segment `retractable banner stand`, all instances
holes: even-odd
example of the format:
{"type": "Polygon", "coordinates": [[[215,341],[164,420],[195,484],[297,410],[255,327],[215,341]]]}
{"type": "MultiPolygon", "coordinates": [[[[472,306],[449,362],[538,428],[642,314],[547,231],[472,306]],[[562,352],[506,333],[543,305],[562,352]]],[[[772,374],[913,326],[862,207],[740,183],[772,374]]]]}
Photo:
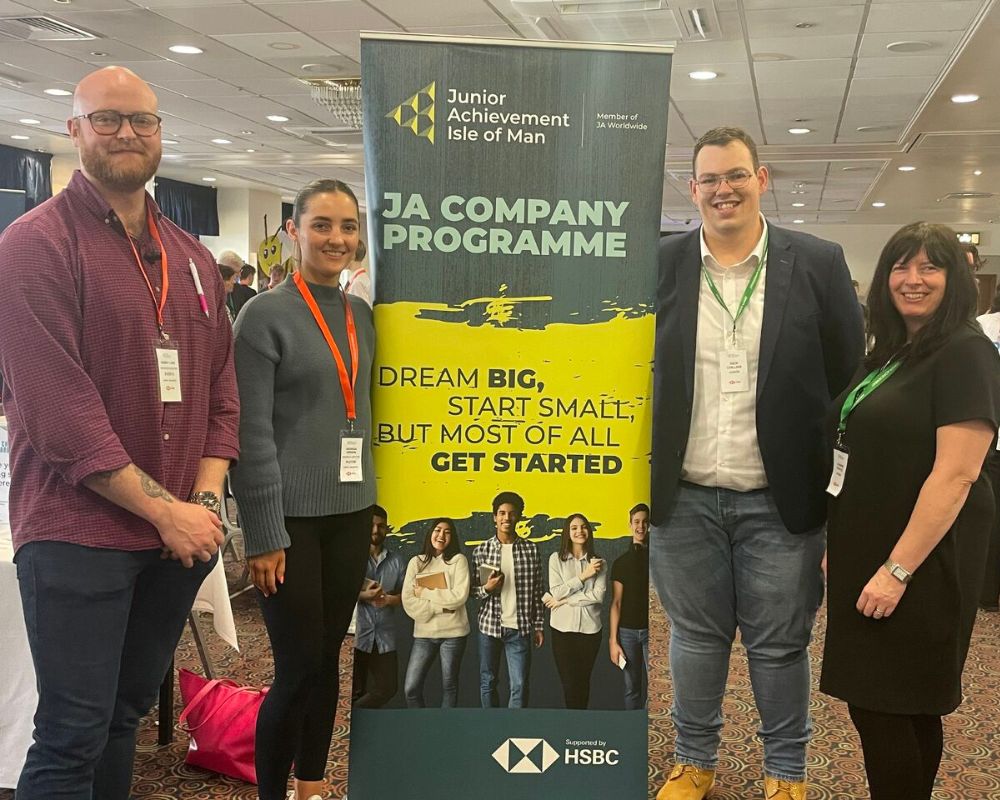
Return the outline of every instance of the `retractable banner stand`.
{"type": "Polygon", "coordinates": [[[439,657],[420,688],[426,708],[408,708],[404,685],[413,645],[413,621],[401,607],[397,614],[398,692],[382,709],[354,709],[351,720],[350,799],[474,796],[480,799],[645,797],[647,716],[643,710],[624,711],[624,675],[608,654],[608,615],[613,581],[590,595],[590,626],[561,672],[591,670],[587,710],[566,710],[563,680],[555,664],[549,608],[543,607],[544,641],[538,647],[531,632],[516,642],[520,617],[536,617],[521,560],[507,569],[520,609],[504,600],[502,634],[500,604],[494,634],[480,633],[481,582],[490,577],[475,565],[472,552],[498,532],[491,502],[501,492],[516,492],[525,502],[514,532],[538,551],[538,595],[557,585],[553,577],[565,522],[581,513],[590,523],[605,576],[631,545],[629,509],[648,500],[655,287],[670,75],[669,49],[609,45],[362,34],[362,57],[367,207],[376,304],[377,363],[373,379],[375,452],[379,504],[386,508],[392,530],[386,544],[407,562],[423,548],[430,524],[442,516],[454,520],[462,553],[470,564],[469,636],[454,645],[460,652],[457,708],[443,708],[439,657]],[[481,708],[480,668],[503,643],[497,662],[499,708],[481,708]],[[508,708],[510,668],[525,670],[523,708],[508,708]],[[592,671],[593,617],[599,607],[601,632],[592,671]]]}

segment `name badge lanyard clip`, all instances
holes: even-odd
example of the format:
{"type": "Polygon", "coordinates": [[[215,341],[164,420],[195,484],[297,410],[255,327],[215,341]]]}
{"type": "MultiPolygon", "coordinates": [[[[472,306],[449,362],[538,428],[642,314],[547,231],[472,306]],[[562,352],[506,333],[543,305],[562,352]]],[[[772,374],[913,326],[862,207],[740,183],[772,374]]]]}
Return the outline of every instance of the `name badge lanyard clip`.
{"type": "Polygon", "coordinates": [[[841,408],[833,456],[833,470],[827,492],[835,497],[839,495],[844,485],[850,450],[844,442],[849,418],[858,405],[873,393],[892,376],[902,363],[897,356],[893,356],[886,364],[870,373],[846,396],[841,408]]]}
{"type": "Polygon", "coordinates": [[[769,233],[765,227],[765,237],[762,255],[744,291],[736,310],[735,314],[730,310],[706,267],[701,267],[710,291],[719,304],[726,312],[732,320],[731,342],[734,349],[737,345],[737,323],[747,308],[759,282],[764,267],[767,261],[769,246],[769,233]]]}
{"type": "Polygon", "coordinates": [[[355,390],[358,372],[359,352],[356,327],[350,302],[341,288],[340,293],[344,308],[346,327],[351,363],[351,373],[349,377],[342,355],[318,306],[307,284],[299,272],[294,272],[293,281],[307,305],[329,348],[336,364],[348,422],[348,430],[341,432],[340,458],[339,473],[341,482],[359,482],[363,481],[362,468],[362,455],[363,431],[355,430],[356,410],[356,394],[355,390]]]}

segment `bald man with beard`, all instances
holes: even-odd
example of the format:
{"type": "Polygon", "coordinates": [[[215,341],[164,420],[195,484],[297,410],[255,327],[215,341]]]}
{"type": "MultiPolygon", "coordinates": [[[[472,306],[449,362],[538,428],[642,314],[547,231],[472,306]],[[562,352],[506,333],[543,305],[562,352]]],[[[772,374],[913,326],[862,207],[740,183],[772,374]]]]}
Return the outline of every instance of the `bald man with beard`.
{"type": "Polygon", "coordinates": [[[34,737],[16,792],[19,800],[128,800],[138,720],[151,708],[201,581],[214,565],[222,538],[219,500],[227,467],[238,455],[238,401],[223,284],[211,252],[164,217],[144,188],[157,169],[162,149],[156,95],[132,71],[110,66],[85,76],[77,87],[67,128],[81,161],[66,190],[13,222],[0,238],[0,369],[7,380],[2,396],[8,417],[12,474],[10,497],[11,527],[23,610],[39,691],[34,737]]]}

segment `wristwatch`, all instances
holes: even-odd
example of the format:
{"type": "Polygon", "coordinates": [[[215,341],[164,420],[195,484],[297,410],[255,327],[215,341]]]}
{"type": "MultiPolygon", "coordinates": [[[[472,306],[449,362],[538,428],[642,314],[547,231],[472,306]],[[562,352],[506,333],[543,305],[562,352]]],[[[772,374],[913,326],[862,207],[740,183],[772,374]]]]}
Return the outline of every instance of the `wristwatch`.
{"type": "Polygon", "coordinates": [[[193,492],[189,498],[189,502],[200,504],[221,518],[221,510],[222,512],[221,501],[216,493],[209,491],[193,492]]]}
{"type": "Polygon", "coordinates": [[[899,564],[889,559],[883,564],[892,576],[904,584],[908,584],[911,580],[914,574],[899,564]]]}

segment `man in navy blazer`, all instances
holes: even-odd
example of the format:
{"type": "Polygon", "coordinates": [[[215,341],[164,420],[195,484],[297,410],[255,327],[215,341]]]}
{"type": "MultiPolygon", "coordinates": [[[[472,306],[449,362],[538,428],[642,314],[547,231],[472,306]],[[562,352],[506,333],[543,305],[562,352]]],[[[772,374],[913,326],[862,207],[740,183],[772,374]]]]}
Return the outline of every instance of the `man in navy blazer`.
{"type": "Polygon", "coordinates": [[[810,735],[808,642],[821,598],[828,454],[823,424],[832,398],[845,388],[863,356],[863,323],[841,246],[768,224],[760,212],[760,197],[768,189],[768,169],[760,165],[753,140],[738,128],[719,128],[706,133],[695,146],[690,191],[704,222],[698,231],[664,239],[660,253],[654,379],[650,560],[652,580],[671,622],[670,665],[674,691],[675,765],[657,800],[702,800],[714,784],[722,722],[721,709],[736,628],[746,649],[764,749],[764,797],[770,800],[804,800],[807,793],[805,762],[810,735]]]}

